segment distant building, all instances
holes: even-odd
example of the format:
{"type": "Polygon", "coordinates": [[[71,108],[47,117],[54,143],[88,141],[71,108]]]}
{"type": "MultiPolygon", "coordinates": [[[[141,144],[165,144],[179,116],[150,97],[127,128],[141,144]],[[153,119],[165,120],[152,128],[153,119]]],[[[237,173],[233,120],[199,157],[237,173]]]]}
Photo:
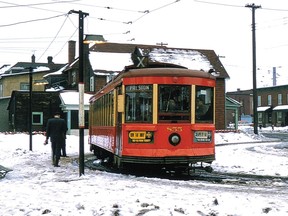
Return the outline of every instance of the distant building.
{"type": "Polygon", "coordinates": [[[226,92],[226,96],[234,99],[240,103],[241,105],[239,112],[239,115],[253,115],[253,91],[251,90],[243,90],[237,89],[237,91],[230,92],[226,92]]]}
{"type": "MultiPolygon", "coordinates": [[[[38,92],[33,90],[32,95],[32,131],[44,131],[46,127],[47,120],[52,117],[55,112],[61,112],[60,107],[61,102],[59,96],[59,92],[46,92],[42,91],[38,92]]],[[[30,115],[29,114],[29,107],[30,99],[28,91],[13,91],[8,105],[9,115],[9,131],[26,132],[28,131],[30,121],[29,120],[30,115]]]]}
{"type": "Polygon", "coordinates": [[[241,104],[239,102],[232,98],[226,96],[226,126],[229,128],[233,129],[238,130],[239,118],[239,109],[241,106],[241,104]]]}
{"type": "Polygon", "coordinates": [[[43,80],[43,76],[47,74],[55,71],[64,66],[64,64],[56,64],[52,61],[52,57],[48,57],[48,61],[45,63],[35,63],[35,56],[33,55],[30,62],[19,62],[14,65],[3,65],[0,70],[0,105],[1,109],[0,116],[1,122],[0,131],[7,131],[12,128],[9,125],[9,113],[7,109],[10,98],[11,98],[12,92],[17,90],[29,92],[30,84],[30,70],[32,70],[32,91],[43,91],[46,86],[41,84],[48,81],[43,80]]]}
{"type": "MultiPolygon", "coordinates": [[[[259,126],[267,127],[272,125],[277,126],[288,126],[288,85],[280,85],[282,86],[277,86],[258,88],[257,91],[257,114],[258,122],[259,126]]],[[[243,90],[241,91],[239,90],[235,92],[227,92],[226,95],[240,102],[241,106],[239,116],[240,120],[242,116],[247,118],[247,114],[253,117],[253,94],[252,90],[243,90]]]]}
{"type": "Polygon", "coordinates": [[[33,91],[39,91],[44,90],[44,85],[34,85],[34,82],[41,81],[43,80],[43,76],[47,74],[58,70],[64,66],[64,64],[56,64],[52,62],[52,57],[48,57],[48,63],[35,63],[35,56],[33,55],[30,62],[19,62],[12,66],[6,68],[5,72],[0,75],[0,97],[10,97],[13,90],[29,90],[29,79],[30,67],[33,75],[33,91]]]}
{"type": "Polygon", "coordinates": [[[9,120],[7,108],[9,103],[10,97],[1,97],[0,100],[0,111],[1,109],[0,118],[0,132],[7,131],[9,131],[9,120]]]}

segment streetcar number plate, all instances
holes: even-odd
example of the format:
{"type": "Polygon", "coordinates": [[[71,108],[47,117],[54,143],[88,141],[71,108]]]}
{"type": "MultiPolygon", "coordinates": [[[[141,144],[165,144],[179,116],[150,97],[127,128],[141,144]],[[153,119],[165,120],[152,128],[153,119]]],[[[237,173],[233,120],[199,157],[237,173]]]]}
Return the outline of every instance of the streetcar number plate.
{"type": "Polygon", "coordinates": [[[212,138],[212,136],[211,131],[195,131],[194,134],[194,142],[211,142],[212,138]]]}

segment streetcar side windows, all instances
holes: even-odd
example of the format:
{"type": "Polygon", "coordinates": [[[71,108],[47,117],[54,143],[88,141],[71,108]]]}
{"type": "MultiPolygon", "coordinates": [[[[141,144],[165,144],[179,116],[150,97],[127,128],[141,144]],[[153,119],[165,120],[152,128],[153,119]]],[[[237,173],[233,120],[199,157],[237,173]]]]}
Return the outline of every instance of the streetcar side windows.
{"type": "Polygon", "coordinates": [[[113,124],[113,93],[112,91],[100,98],[96,101],[95,102],[91,108],[91,110],[92,108],[94,113],[93,118],[93,122],[90,122],[95,126],[112,126],[113,124]]]}
{"type": "Polygon", "coordinates": [[[211,87],[200,86],[196,86],[195,108],[195,122],[198,123],[213,123],[213,88],[211,87]]]}
{"type": "Polygon", "coordinates": [[[190,104],[191,86],[185,85],[159,85],[158,91],[158,110],[159,122],[190,122],[190,113],[191,108],[190,104]]]}
{"type": "Polygon", "coordinates": [[[143,122],[152,123],[152,101],[153,89],[152,85],[127,85],[125,89],[125,122],[143,122]]]}

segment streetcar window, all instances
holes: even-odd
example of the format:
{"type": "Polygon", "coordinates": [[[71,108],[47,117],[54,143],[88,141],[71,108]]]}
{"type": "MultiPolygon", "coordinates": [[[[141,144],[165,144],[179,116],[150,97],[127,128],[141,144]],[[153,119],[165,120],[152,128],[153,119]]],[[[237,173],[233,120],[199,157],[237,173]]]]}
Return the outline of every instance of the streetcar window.
{"type": "Polygon", "coordinates": [[[113,118],[113,91],[112,91],[107,94],[104,95],[100,98],[95,101],[93,102],[95,103],[90,104],[90,117],[89,115],[90,120],[90,124],[93,126],[112,126],[113,124],[114,119],[113,118]]]}
{"type": "Polygon", "coordinates": [[[159,85],[158,94],[158,110],[159,122],[190,122],[190,111],[191,107],[190,104],[191,86],[179,85],[159,85]]]}
{"type": "Polygon", "coordinates": [[[130,85],[125,87],[125,122],[147,122],[152,123],[152,101],[153,89],[152,85],[130,85]]]}
{"type": "Polygon", "coordinates": [[[212,87],[196,86],[195,109],[195,122],[198,123],[213,123],[213,89],[212,87]]]}

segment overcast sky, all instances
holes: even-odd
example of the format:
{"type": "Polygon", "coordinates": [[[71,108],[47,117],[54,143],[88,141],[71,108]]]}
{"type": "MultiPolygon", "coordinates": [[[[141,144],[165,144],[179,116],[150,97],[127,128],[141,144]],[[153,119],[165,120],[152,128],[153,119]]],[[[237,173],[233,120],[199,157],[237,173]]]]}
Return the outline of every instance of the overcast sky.
{"type": "MultiPolygon", "coordinates": [[[[66,63],[68,59],[67,41],[72,40],[78,41],[78,14],[66,14],[71,10],[82,11],[90,14],[84,19],[84,34],[103,34],[106,40],[110,42],[151,44],[162,43],[167,43],[169,47],[204,49],[211,49],[216,52],[231,78],[227,83],[227,91],[234,91],[238,88],[245,89],[252,88],[252,34],[251,30],[252,16],[252,9],[244,6],[253,3],[263,7],[256,10],[256,29],[257,65],[259,76],[268,76],[272,78],[271,72],[273,67],[277,67],[277,73],[285,75],[288,71],[287,51],[288,47],[288,2],[284,0],[264,0],[260,1],[232,0],[183,0],[177,1],[171,0],[76,0],[25,0],[0,1],[0,66],[8,63],[13,64],[19,61],[31,61],[31,55],[35,54],[37,62],[47,62],[47,56],[53,56],[54,63],[66,63]]],[[[281,84],[287,84],[286,79],[281,79],[281,84]]]]}

